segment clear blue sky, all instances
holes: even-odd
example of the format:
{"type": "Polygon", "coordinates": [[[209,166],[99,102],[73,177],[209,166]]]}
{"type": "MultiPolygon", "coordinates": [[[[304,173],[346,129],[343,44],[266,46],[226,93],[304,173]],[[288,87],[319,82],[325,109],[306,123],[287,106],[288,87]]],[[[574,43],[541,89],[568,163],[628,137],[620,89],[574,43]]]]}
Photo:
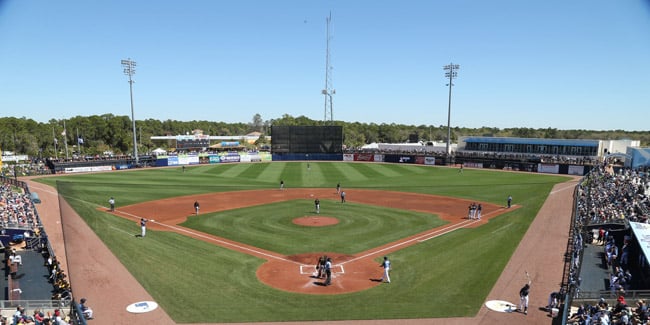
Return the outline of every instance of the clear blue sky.
{"type": "Polygon", "coordinates": [[[287,114],[319,120],[324,118],[323,90],[325,77],[326,18],[331,10],[331,63],[333,67],[334,119],[350,122],[447,125],[448,89],[442,67],[451,62],[461,65],[452,92],[451,126],[508,128],[513,127],[645,131],[650,129],[650,0],[440,1],[249,1],[178,1],[84,0],[56,1],[0,0],[0,116],[26,117],[39,121],[110,113],[130,116],[129,86],[119,61],[130,57],[137,62],[134,89],[135,119],[202,120],[249,123],[257,112],[265,121],[287,114]]]}

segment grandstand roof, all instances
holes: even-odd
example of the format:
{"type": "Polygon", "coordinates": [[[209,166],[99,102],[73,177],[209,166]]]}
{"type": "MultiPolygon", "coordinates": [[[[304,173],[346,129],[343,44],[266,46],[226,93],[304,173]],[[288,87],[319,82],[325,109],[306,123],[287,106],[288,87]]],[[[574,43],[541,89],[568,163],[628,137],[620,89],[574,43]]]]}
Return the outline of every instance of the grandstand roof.
{"type": "Polygon", "coordinates": [[[469,143],[486,143],[509,144],[520,144],[543,145],[555,145],[572,146],[595,147],[599,147],[599,140],[577,139],[554,139],[532,138],[522,138],[500,137],[490,137],[471,136],[462,138],[462,141],[469,143]]]}

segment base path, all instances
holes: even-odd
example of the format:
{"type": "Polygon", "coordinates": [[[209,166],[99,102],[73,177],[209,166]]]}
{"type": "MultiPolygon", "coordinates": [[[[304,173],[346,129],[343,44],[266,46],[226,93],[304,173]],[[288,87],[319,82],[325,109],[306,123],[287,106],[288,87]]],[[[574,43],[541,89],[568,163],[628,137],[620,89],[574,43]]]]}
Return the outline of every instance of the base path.
{"type": "MultiPolygon", "coordinates": [[[[150,224],[152,229],[176,232],[268,260],[256,272],[258,278],[267,285],[285,291],[310,294],[339,294],[364,290],[378,285],[383,271],[373,259],[460,228],[474,227],[506,211],[504,207],[482,202],[482,220],[467,220],[468,207],[473,201],[432,195],[404,192],[352,189],[346,191],[346,202],[352,202],[436,214],[448,223],[444,226],[433,229],[354,255],[346,255],[335,252],[315,252],[297,255],[287,256],[207,234],[179,226],[183,222],[193,213],[193,202],[197,201],[201,202],[201,213],[208,213],[276,202],[299,199],[313,200],[315,196],[324,199],[338,199],[337,192],[331,189],[300,188],[296,189],[256,190],[206,194],[172,198],[122,207],[115,212],[116,215],[136,220],[141,217],[155,219],[150,224]],[[317,277],[315,265],[321,255],[326,255],[331,258],[333,263],[332,282],[330,286],[324,287],[325,279],[317,277]]],[[[299,217],[293,221],[299,223],[312,222],[311,226],[327,226],[332,224],[338,219],[329,215],[299,217]]]]}

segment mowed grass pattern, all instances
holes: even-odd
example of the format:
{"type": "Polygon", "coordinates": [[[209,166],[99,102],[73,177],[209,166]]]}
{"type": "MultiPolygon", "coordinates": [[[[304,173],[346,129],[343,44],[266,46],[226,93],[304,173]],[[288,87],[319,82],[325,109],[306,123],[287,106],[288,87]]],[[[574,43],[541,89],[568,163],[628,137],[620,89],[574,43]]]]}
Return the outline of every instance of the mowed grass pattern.
{"type": "Polygon", "coordinates": [[[323,227],[312,227],[295,225],[292,220],[299,217],[315,215],[312,200],[292,200],[283,202],[263,205],[198,216],[191,216],[182,226],[194,229],[286,255],[319,252],[336,252],[352,255],[444,224],[447,223],[430,214],[350,203],[342,204],[334,200],[321,200],[321,216],[332,215],[339,219],[339,224],[323,227]]]}
{"type": "MultiPolygon", "coordinates": [[[[369,163],[319,162],[303,162],[246,163],[187,167],[184,173],[180,168],[164,168],[47,178],[43,182],[57,185],[60,192],[169,315],[178,323],[285,321],[458,317],[475,315],[554,184],[565,181],[566,177],[467,169],[461,174],[455,168],[369,163]],[[172,233],[149,231],[145,241],[131,236],[139,231],[136,223],[97,210],[96,206],[105,206],[109,196],[116,196],[118,206],[191,194],[256,189],[276,189],[283,179],[289,188],[304,187],[334,188],[339,181],[344,188],[371,188],[452,196],[504,205],[507,195],[513,195],[514,203],[523,206],[474,229],[461,229],[401,250],[391,254],[393,284],[342,295],[308,295],[284,292],[265,286],[256,279],[255,272],[264,260],[172,233]]],[[[307,213],[313,209],[313,202],[294,201],[230,211],[187,221],[195,227],[218,234],[228,228],[228,237],[241,231],[241,241],[250,241],[286,254],[322,250],[321,244],[310,244],[308,238],[315,232],[326,240],[337,238],[337,226],[353,239],[332,241],[337,251],[353,253],[436,225],[437,216],[402,211],[384,214],[373,207],[350,204],[350,215],[343,216],[339,225],[314,229],[289,225],[291,216],[307,213]],[[269,220],[256,219],[256,215],[267,216],[269,220]]],[[[334,208],[337,203],[325,200],[322,209],[334,208]]]]}

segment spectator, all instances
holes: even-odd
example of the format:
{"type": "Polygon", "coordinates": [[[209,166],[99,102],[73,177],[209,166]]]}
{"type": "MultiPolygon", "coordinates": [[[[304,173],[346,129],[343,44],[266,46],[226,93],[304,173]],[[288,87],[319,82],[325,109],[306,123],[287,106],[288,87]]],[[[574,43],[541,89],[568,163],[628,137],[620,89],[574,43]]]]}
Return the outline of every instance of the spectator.
{"type": "Polygon", "coordinates": [[[79,306],[79,308],[82,312],[85,318],[88,319],[93,319],[93,311],[90,307],[86,305],[86,298],[81,298],[79,306]]]}

